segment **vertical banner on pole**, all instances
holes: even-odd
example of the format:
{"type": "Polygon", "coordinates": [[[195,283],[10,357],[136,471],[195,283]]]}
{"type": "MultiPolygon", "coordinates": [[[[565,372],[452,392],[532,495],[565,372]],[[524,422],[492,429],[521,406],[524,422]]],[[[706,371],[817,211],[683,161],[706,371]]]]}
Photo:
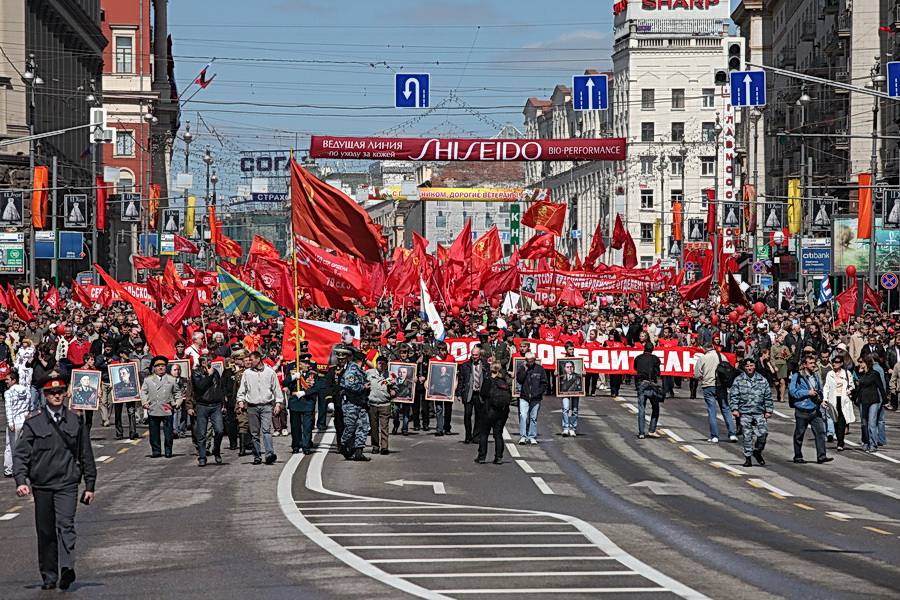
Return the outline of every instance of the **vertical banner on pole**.
{"type": "Polygon", "coordinates": [[[519,203],[514,202],[509,205],[510,219],[510,242],[512,246],[520,246],[520,229],[521,213],[520,215],[521,208],[519,203]]]}

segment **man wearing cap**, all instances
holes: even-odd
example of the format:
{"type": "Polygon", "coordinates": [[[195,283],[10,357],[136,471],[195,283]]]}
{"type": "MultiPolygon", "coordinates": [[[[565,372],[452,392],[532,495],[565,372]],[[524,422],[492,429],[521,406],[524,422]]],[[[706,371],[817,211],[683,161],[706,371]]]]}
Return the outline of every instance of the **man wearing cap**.
{"type": "Polygon", "coordinates": [[[257,465],[263,463],[262,452],[265,451],[265,463],[269,465],[274,464],[277,459],[274,449],[272,433],[272,414],[280,413],[283,407],[284,397],[275,372],[272,368],[265,365],[260,352],[251,352],[249,356],[249,366],[243,374],[237,396],[238,408],[247,411],[249,422],[249,428],[253,446],[254,459],[253,464],[257,465]],[[259,442],[262,436],[262,448],[259,442]]]}
{"type": "Polygon", "coordinates": [[[743,451],[745,458],[744,467],[751,467],[751,455],[757,462],[760,466],[765,466],[765,461],[762,455],[768,435],[767,420],[771,415],[774,409],[771,387],[767,379],[757,372],[755,361],[751,358],[746,358],[741,361],[742,373],[736,377],[730,389],[730,406],[733,416],[740,421],[743,433],[743,451]],[[754,434],[756,438],[755,445],[753,440],[754,434]]]}
{"type": "Polygon", "coordinates": [[[298,356],[299,371],[288,371],[284,384],[284,394],[288,397],[287,404],[290,419],[291,449],[294,454],[301,452],[305,455],[310,454],[312,445],[313,416],[316,409],[316,405],[324,380],[311,365],[311,354],[305,353],[298,356]]]}
{"type": "Polygon", "coordinates": [[[508,344],[499,337],[499,329],[496,325],[492,325],[487,328],[488,336],[488,341],[482,344],[482,352],[483,356],[489,364],[498,363],[504,370],[504,375],[510,364],[511,356],[508,344]]]}
{"type": "Polygon", "coordinates": [[[65,379],[51,378],[41,385],[47,408],[31,415],[26,419],[14,455],[14,473],[17,497],[24,498],[33,493],[39,557],[39,566],[43,581],[41,590],[52,590],[59,584],[60,589],[68,589],[76,579],[74,550],[76,539],[74,522],[80,481],[84,480],[85,488],[81,501],[88,506],[93,500],[97,472],[89,437],[80,414],[65,407],[67,385],[65,379]]]}
{"type": "Polygon", "coordinates": [[[161,429],[164,437],[164,450],[166,458],[172,458],[173,434],[173,412],[180,408],[183,398],[180,386],[174,377],[167,373],[168,359],[164,356],[156,356],[151,361],[152,374],[144,379],[140,392],[143,408],[147,411],[149,418],[150,441],[152,458],[161,457],[160,436],[161,429]]]}
{"type": "Polygon", "coordinates": [[[345,458],[349,460],[362,461],[372,460],[363,453],[366,442],[366,435],[369,429],[368,402],[368,391],[370,386],[362,367],[366,356],[354,346],[345,347],[338,350],[338,354],[349,354],[350,358],[340,380],[340,387],[344,424],[344,429],[341,438],[345,458]]]}

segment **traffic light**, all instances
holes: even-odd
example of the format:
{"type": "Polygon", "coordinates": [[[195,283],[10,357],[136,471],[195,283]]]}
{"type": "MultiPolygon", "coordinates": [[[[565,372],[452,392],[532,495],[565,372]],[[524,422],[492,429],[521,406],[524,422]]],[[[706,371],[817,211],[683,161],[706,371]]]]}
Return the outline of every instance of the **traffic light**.
{"type": "Polygon", "coordinates": [[[737,71],[744,71],[744,38],[726,38],[725,42],[726,50],[726,59],[727,69],[729,73],[737,71]]]}
{"type": "Polygon", "coordinates": [[[715,86],[725,86],[729,84],[729,72],[725,69],[721,68],[713,69],[713,82],[715,86]]]}

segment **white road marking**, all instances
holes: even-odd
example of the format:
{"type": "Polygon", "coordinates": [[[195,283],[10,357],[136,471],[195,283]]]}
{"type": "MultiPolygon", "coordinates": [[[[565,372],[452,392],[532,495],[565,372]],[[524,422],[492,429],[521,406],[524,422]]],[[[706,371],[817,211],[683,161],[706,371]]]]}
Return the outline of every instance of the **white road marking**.
{"type": "Polygon", "coordinates": [[[677,442],[683,442],[684,440],[679,436],[669,429],[664,429],[660,428],[658,430],[666,435],[667,435],[677,442]]]}
{"type": "Polygon", "coordinates": [[[0,515],[0,521],[6,521],[11,520],[18,516],[20,514],[18,513],[6,513],[2,515],[0,515]]]}
{"type": "Polygon", "coordinates": [[[413,481],[401,479],[400,480],[396,480],[385,482],[387,484],[401,487],[408,486],[431,486],[433,489],[433,493],[438,494],[446,494],[445,487],[442,482],[420,481],[413,481]]]}
{"type": "Polygon", "coordinates": [[[373,559],[368,562],[382,564],[405,563],[417,563],[421,562],[434,563],[459,562],[533,562],[560,561],[568,563],[575,561],[601,561],[616,560],[612,557],[608,556],[529,556],[525,557],[450,557],[432,558],[428,557],[422,558],[378,559],[373,559]]]}
{"type": "Polygon", "coordinates": [[[480,536],[498,537],[501,536],[534,536],[549,535],[558,536],[581,536],[580,532],[552,532],[546,531],[524,532],[486,531],[477,531],[475,532],[443,532],[439,533],[431,532],[403,532],[369,533],[364,532],[358,533],[340,533],[328,534],[331,538],[340,537],[447,537],[480,536]]]}
{"type": "Polygon", "coordinates": [[[637,406],[630,403],[623,403],[623,406],[627,407],[630,411],[636,414],[638,411],[637,406]]]}
{"type": "MultiPolygon", "coordinates": [[[[506,577],[557,577],[580,576],[607,576],[630,575],[640,575],[634,571],[620,570],[613,571],[555,571],[533,572],[510,572],[504,571],[501,576],[506,577]]],[[[480,577],[497,577],[498,573],[438,573],[436,574],[407,574],[397,575],[398,577],[407,578],[457,578],[480,577]]]]}
{"type": "Polygon", "coordinates": [[[826,512],[827,515],[829,515],[842,519],[851,520],[854,518],[853,517],[844,513],[838,512],[826,512]]]}
{"type": "MultiPolygon", "coordinates": [[[[459,517],[490,517],[495,520],[498,516],[505,516],[507,513],[414,513],[392,512],[387,516],[394,517],[442,517],[446,516],[459,517]]],[[[306,518],[352,517],[384,517],[386,513],[343,513],[341,514],[327,514],[305,515],[306,518]]],[[[483,524],[492,524],[489,520],[483,524]]],[[[430,507],[433,508],[441,508],[439,507],[430,507]]]]}
{"type": "Polygon", "coordinates": [[[521,457],[521,455],[517,448],[515,444],[511,443],[507,443],[506,446],[510,456],[515,457],[521,457]]]}
{"type": "Polygon", "coordinates": [[[516,460],[515,462],[522,468],[525,473],[529,473],[529,474],[537,472],[524,460],[516,460]]]}
{"type": "Polygon", "coordinates": [[[785,497],[793,497],[794,495],[769,484],[764,481],[760,479],[750,479],[748,481],[766,489],[772,492],[785,497]]]}
{"type": "Polygon", "coordinates": [[[855,490],[862,491],[871,491],[895,499],[900,499],[900,492],[895,492],[894,488],[875,484],[866,483],[856,487],[855,490]]]}
{"type": "Polygon", "coordinates": [[[703,453],[696,448],[692,445],[685,445],[682,447],[700,458],[705,459],[710,459],[711,457],[703,453]]]}
{"type": "Polygon", "coordinates": [[[111,457],[109,456],[101,456],[97,458],[96,457],[95,462],[102,462],[111,457]]]}
{"type": "Polygon", "coordinates": [[[560,594],[591,593],[625,593],[674,592],[665,588],[641,588],[637,587],[627,588],[564,588],[516,588],[464,589],[456,589],[436,590],[437,593],[446,594],[560,594]]]}
{"type": "Polygon", "coordinates": [[[790,417],[787,415],[779,411],[773,410],[773,414],[785,419],[789,419],[790,417]]]}
{"type": "Polygon", "coordinates": [[[722,462],[710,462],[710,464],[740,475],[747,475],[747,473],[737,468],[722,462]]]}
{"type": "Polygon", "coordinates": [[[504,427],[503,431],[502,432],[502,436],[504,440],[511,440],[512,438],[510,434],[506,428],[504,427]]]}
{"type": "Polygon", "coordinates": [[[554,495],[553,491],[546,483],[541,477],[532,477],[531,479],[544,495],[554,495]]]}
{"type": "Polygon", "coordinates": [[[845,444],[850,446],[857,447],[861,445],[861,444],[853,442],[849,440],[845,440],[845,444]]]}
{"type": "Polygon", "coordinates": [[[349,546],[343,547],[347,550],[383,550],[388,549],[392,550],[403,549],[453,549],[520,548],[572,548],[576,547],[591,548],[595,545],[588,543],[573,543],[571,544],[467,544],[447,545],[443,544],[427,545],[379,545],[349,546]]]}
{"type": "Polygon", "coordinates": [[[894,458],[884,454],[881,452],[874,452],[876,453],[872,453],[872,455],[883,459],[896,464],[900,464],[900,460],[898,460],[894,458]]]}
{"type": "MultiPolygon", "coordinates": [[[[525,526],[536,525],[563,525],[555,521],[537,521],[533,522],[525,521],[515,521],[499,523],[489,523],[469,521],[434,521],[426,523],[416,523],[416,525],[441,526],[473,526],[484,527],[485,525],[496,526],[501,526],[521,525],[525,526]]],[[[363,526],[389,526],[393,523],[381,522],[329,522],[329,523],[319,521],[315,522],[317,527],[340,526],[356,527],[363,526]]],[[[439,532],[432,535],[441,535],[439,532]]]]}

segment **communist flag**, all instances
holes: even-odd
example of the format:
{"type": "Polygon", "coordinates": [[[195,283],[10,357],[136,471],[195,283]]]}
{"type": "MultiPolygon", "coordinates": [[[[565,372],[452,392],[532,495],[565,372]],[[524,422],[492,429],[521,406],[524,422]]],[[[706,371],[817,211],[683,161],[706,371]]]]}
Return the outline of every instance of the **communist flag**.
{"type": "Polygon", "coordinates": [[[617,214],[611,242],[611,247],[614,249],[621,249],[627,240],[628,234],[622,222],[621,214],[617,214]]]}
{"type": "Polygon", "coordinates": [[[623,266],[626,268],[633,268],[637,266],[638,262],[636,251],[636,247],[630,232],[626,232],[626,239],[623,246],[623,266]]]}
{"type": "Polygon", "coordinates": [[[534,228],[534,229],[555,235],[561,235],[564,224],[566,209],[566,204],[562,203],[556,203],[543,200],[534,203],[526,212],[522,217],[521,221],[522,225],[534,228]]]}
{"type": "Polygon", "coordinates": [[[242,256],[243,252],[241,246],[233,240],[220,233],[217,237],[215,244],[215,253],[220,256],[227,258],[238,258],[242,256]]]}
{"type": "Polygon", "coordinates": [[[132,262],[135,270],[161,268],[160,259],[157,257],[134,255],[132,255],[132,262]]]}
{"type": "Polygon", "coordinates": [[[472,247],[472,266],[473,270],[478,271],[490,266],[502,258],[503,254],[502,247],[498,230],[496,225],[474,243],[472,247]]]}
{"type": "Polygon", "coordinates": [[[587,270],[591,270],[594,268],[594,264],[599,260],[606,250],[603,240],[602,224],[598,220],[589,251],[584,260],[583,266],[587,270]]]}
{"type": "Polygon", "coordinates": [[[189,240],[174,233],[174,247],[176,252],[194,254],[198,254],[199,250],[196,245],[189,240]]]}
{"type": "Polygon", "coordinates": [[[102,176],[97,176],[95,180],[96,206],[96,225],[98,230],[105,230],[107,226],[107,204],[109,189],[104,181],[102,176]]]}
{"type": "Polygon", "coordinates": [[[254,235],[254,237],[249,252],[250,257],[258,256],[266,258],[272,258],[276,259],[280,258],[279,253],[272,243],[262,236],[254,235]]]}
{"type": "Polygon", "coordinates": [[[444,264],[450,261],[448,249],[438,243],[437,245],[436,255],[440,263],[444,264]]]}
{"type": "Polygon", "coordinates": [[[290,160],[291,171],[292,225],[294,234],[305,237],[322,246],[375,262],[381,261],[381,233],[372,221],[367,212],[356,202],[338,190],[314,177],[294,160],[290,160]]]}
{"type": "Polygon", "coordinates": [[[166,264],[163,276],[162,283],[178,291],[184,291],[185,288],[182,280],[175,267],[175,264],[173,260],[168,260],[166,264]]]}
{"type": "Polygon", "coordinates": [[[30,312],[13,290],[11,286],[7,283],[8,289],[8,296],[9,307],[21,321],[27,322],[35,319],[34,315],[30,312]]]}
{"type": "Polygon", "coordinates": [[[45,228],[48,214],[49,190],[49,169],[45,166],[39,166],[34,168],[33,175],[33,185],[31,211],[32,224],[33,228],[45,228]]]}
{"type": "Polygon", "coordinates": [[[547,234],[536,234],[519,248],[519,256],[523,259],[535,259],[553,256],[555,251],[554,236],[547,234]]]}
{"type": "Polygon", "coordinates": [[[691,300],[704,299],[708,298],[711,286],[713,275],[711,274],[695,282],[688,285],[679,287],[677,290],[684,301],[691,300]]]}
{"type": "Polygon", "coordinates": [[[554,270],[571,271],[571,264],[569,260],[566,256],[556,250],[553,265],[554,270]]]}
{"type": "Polygon", "coordinates": [[[858,183],[859,187],[858,192],[859,203],[858,218],[858,228],[857,239],[871,239],[872,235],[872,187],[872,178],[870,173],[861,173],[858,177],[858,183]]]}
{"type": "Polygon", "coordinates": [[[751,305],[736,279],[730,271],[725,274],[725,284],[722,288],[720,294],[720,303],[725,306],[733,304],[737,305],[741,305],[749,308],[751,305]]]}

